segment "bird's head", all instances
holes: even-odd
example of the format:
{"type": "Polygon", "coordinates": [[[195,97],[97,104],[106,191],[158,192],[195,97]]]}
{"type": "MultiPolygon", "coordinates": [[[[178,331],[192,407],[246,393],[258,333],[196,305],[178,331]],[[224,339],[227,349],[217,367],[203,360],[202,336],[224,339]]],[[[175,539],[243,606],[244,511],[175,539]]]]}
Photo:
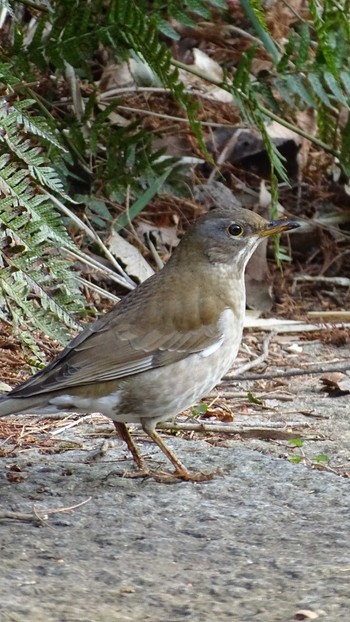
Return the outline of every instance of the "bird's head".
{"type": "Polygon", "coordinates": [[[180,254],[185,253],[191,261],[203,259],[212,263],[235,265],[236,270],[244,270],[246,264],[260,242],[267,237],[294,229],[299,227],[299,223],[287,220],[278,220],[268,221],[252,211],[238,207],[231,207],[227,208],[215,208],[199,218],[190,228],[177,249],[180,254]]]}

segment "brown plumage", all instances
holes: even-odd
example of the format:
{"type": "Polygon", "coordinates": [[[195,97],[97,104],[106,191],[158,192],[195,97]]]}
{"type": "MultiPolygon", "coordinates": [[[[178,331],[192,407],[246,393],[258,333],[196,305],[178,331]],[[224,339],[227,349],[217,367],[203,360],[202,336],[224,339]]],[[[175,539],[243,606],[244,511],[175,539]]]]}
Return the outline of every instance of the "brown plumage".
{"type": "Polygon", "coordinates": [[[256,214],[241,208],[216,208],[197,220],[184,237],[165,267],[140,285],[97,322],[88,326],[46,367],[0,400],[0,416],[19,413],[49,414],[59,411],[85,413],[98,411],[113,419],[120,435],[127,443],[140,470],[147,471],[145,465],[125,426],[127,422],[140,423],[145,431],[160,447],[174,465],[176,477],[187,479],[204,479],[205,474],[191,474],[167,447],[155,430],[156,422],[171,418],[197,401],[212,389],[231,366],[237,354],[242,334],[245,309],[244,268],[261,239],[267,236],[295,228],[299,224],[286,221],[268,222],[256,214]]]}

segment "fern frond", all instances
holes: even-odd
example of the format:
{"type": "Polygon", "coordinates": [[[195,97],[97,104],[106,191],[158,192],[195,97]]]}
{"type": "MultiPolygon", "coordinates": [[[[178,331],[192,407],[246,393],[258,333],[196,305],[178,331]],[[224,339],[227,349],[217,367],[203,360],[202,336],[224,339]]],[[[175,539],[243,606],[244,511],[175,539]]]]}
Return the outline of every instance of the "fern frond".
{"type": "Polygon", "coordinates": [[[36,118],[34,123],[30,123],[30,115],[26,112],[24,121],[22,111],[28,109],[29,101],[19,103],[17,109],[3,101],[0,111],[2,131],[0,135],[0,230],[2,234],[2,244],[3,268],[0,275],[0,297],[4,298],[12,316],[27,325],[39,328],[48,335],[64,344],[68,340],[72,329],[77,329],[77,324],[72,315],[84,308],[78,282],[69,263],[60,256],[60,248],[70,248],[74,245],[66,230],[61,217],[44,193],[47,188],[62,196],[63,186],[56,171],[48,164],[44,145],[36,142],[39,137],[57,147],[58,142],[45,125],[36,118]],[[40,133],[38,128],[46,128],[40,133]]]}
{"type": "Polygon", "coordinates": [[[346,174],[350,177],[350,115],[345,126],[342,132],[341,147],[341,161],[344,168],[346,174]]]}
{"type": "Polygon", "coordinates": [[[26,110],[36,104],[35,100],[28,99],[17,102],[15,102],[12,107],[15,120],[18,126],[23,125],[25,131],[30,134],[38,136],[45,140],[49,144],[54,145],[61,151],[66,151],[59,139],[56,136],[57,129],[50,127],[45,118],[34,115],[29,115],[26,110]]]}
{"type": "Polygon", "coordinates": [[[304,71],[307,61],[309,60],[311,39],[310,30],[308,24],[304,22],[301,22],[299,30],[299,34],[300,38],[298,48],[294,62],[297,71],[304,71]]]}
{"type": "MultiPolygon", "coordinates": [[[[71,337],[71,330],[67,331],[62,325],[63,321],[70,329],[74,328],[76,330],[79,325],[73,323],[67,314],[58,306],[54,306],[54,315],[51,307],[51,313],[47,312],[49,305],[45,308],[40,308],[35,300],[31,296],[31,290],[32,283],[25,277],[25,273],[21,272],[14,272],[5,269],[1,272],[0,279],[0,287],[7,302],[11,313],[16,316],[19,326],[24,322],[28,327],[31,326],[39,330],[63,345],[67,344],[71,337]],[[55,318],[57,313],[60,320],[59,323],[55,318]]],[[[45,293],[42,290],[41,294],[45,293]]]]}
{"type": "Polygon", "coordinates": [[[344,97],[339,81],[336,80],[333,74],[329,71],[325,71],[323,74],[323,78],[329,89],[329,90],[334,96],[338,102],[346,106],[348,105],[347,99],[344,97]]]}
{"type": "Polygon", "coordinates": [[[313,19],[313,23],[317,36],[321,54],[326,65],[335,78],[338,78],[338,68],[334,58],[334,52],[330,44],[330,35],[327,23],[325,19],[325,7],[317,0],[309,0],[309,8],[313,19]]]}

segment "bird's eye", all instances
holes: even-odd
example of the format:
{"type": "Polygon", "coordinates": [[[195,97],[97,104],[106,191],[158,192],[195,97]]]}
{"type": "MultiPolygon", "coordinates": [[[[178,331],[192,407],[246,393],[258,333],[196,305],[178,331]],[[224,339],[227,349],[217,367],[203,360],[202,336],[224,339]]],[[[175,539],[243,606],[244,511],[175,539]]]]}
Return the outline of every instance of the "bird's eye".
{"type": "Polygon", "coordinates": [[[243,228],[238,224],[234,223],[230,225],[227,230],[230,235],[234,237],[238,237],[242,235],[243,233],[243,228]]]}

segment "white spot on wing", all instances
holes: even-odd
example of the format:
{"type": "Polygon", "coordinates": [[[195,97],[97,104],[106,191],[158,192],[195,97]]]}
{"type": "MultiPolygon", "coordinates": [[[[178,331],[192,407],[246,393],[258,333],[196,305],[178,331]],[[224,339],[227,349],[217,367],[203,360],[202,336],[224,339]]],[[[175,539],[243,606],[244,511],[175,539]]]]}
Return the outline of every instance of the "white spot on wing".
{"type": "Polygon", "coordinates": [[[224,340],[224,339],[223,335],[219,340],[209,346],[202,351],[201,350],[200,356],[204,357],[208,357],[209,356],[219,349],[222,344],[224,340]]]}

